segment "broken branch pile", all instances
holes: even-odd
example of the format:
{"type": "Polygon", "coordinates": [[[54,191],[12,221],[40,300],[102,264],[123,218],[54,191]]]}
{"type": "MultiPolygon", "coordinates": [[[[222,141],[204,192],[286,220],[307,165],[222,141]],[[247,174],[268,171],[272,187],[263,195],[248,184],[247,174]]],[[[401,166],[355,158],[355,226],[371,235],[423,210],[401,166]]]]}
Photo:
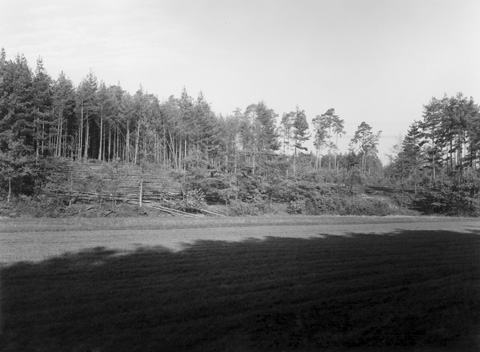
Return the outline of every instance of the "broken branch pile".
{"type": "Polygon", "coordinates": [[[148,169],[135,165],[119,163],[84,163],[69,161],[63,164],[55,170],[55,184],[51,192],[71,204],[75,202],[89,203],[94,202],[120,202],[149,207],[164,212],[173,216],[180,216],[196,218],[207,215],[223,216],[218,214],[200,208],[196,209],[189,209],[197,212],[196,214],[183,211],[176,208],[175,202],[180,202],[183,198],[181,184],[173,180],[163,168],[150,166],[148,169]]]}

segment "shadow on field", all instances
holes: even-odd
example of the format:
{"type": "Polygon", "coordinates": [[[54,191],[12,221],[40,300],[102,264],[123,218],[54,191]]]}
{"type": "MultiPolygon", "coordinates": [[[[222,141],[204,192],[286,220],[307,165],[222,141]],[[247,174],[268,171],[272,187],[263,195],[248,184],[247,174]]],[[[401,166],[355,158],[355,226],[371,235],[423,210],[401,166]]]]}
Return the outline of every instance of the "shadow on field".
{"type": "Polygon", "coordinates": [[[0,339],[0,350],[5,351],[348,351],[453,351],[477,351],[479,346],[480,321],[480,231],[469,234],[451,232],[407,231],[390,236],[370,235],[333,236],[311,239],[273,238],[241,242],[199,241],[179,252],[172,252],[163,248],[145,248],[129,253],[120,253],[102,248],[62,256],[38,263],[20,263],[2,268],[1,297],[2,333],[0,339]]]}

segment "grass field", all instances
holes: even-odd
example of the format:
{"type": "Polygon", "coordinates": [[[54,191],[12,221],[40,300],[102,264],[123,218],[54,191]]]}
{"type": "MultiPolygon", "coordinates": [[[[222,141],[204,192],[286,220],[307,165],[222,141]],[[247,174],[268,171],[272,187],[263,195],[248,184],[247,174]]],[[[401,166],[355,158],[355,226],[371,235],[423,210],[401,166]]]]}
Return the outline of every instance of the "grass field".
{"type": "Polygon", "coordinates": [[[113,249],[98,248],[67,254],[36,262],[21,262],[3,266],[1,274],[1,351],[451,351],[478,351],[480,346],[480,230],[472,228],[469,232],[438,230],[398,231],[381,235],[357,234],[311,238],[294,238],[295,226],[291,226],[292,238],[270,236],[265,240],[253,239],[237,242],[197,240],[176,253],[161,246],[147,247],[120,255],[113,249]]]}

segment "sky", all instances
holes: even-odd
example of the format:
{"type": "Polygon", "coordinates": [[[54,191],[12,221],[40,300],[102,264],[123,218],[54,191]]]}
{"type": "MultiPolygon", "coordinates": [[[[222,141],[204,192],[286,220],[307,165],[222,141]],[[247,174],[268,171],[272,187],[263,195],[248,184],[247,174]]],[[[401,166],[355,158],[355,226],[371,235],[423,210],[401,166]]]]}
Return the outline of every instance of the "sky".
{"type": "Polygon", "coordinates": [[[451,96],[460,92],[480,103],[480,0],[114,0],[47,0],[0,0],[0,46],[6,50],[8,60],[23,53],[33,70],[40,56],[50,76],[56,79],[62,70],[76,85],[91,71],[108,85],[120,83],[125,90],[134,93],[140,87],[164,100],[172,95],[179,96],[184,86],[191,97],[196,97],[200,90],[216,114],[229,115],[237,108],[244,110],[248,105],[263,101],[280,116],[298,107],[306,112],[309,121],[331,108],[345,121],[346,135],[341,139],[340,148],[344,153],[358,126],[365,121],[375,132],[382,131],[379,147],[379,157],[386,162],[393,146],[404,135],[415,120],[421,120],[423,108],[433,97],[451,96]]]}

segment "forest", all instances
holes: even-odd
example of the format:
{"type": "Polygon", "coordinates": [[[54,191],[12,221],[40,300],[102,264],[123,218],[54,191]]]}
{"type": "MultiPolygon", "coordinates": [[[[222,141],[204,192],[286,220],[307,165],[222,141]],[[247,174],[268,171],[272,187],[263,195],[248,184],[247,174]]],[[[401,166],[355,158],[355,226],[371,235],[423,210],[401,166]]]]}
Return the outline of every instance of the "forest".
{"type": "Polygon", "coordinates": [[[433,98],[423,106],[423,115],[412,122],[402,141],[395,146],[388,165],[382,165],[376,150],[382,134],[365,121],[358,126],[346,152],[339,150],[338,141],[345,132],[345,122],[332,108],[317,116],[308,118],[300,106],[279,114],[261,100],[225,116],[215,113],[201,91],[196,98],[189,95],[185,87],[178,96],[162,100],[140,88],[133,94],[116,85],[107,85],[90,71],[77,86],[63,72],[55,79],[50,76],[39,58],[33,71],[24,55],[19,54],[9,61],[3,48],[0,55],[0,202],[11,204],[20,201],[62,203],[54,187],[59,187],[54,174],[65,162],[86,163],[133,164],[145,168],[153,166],[181,185],[183,197],[192,196],[201,204],[220,204],[228,206],[233,215],[256,215],[275,212],[278,204],[291,214],[337,214],[344,215],[433,214],[478,216],[480,212],[480,109],[473,99],[462,94],[433,98]],[[314,149],[306,147],[313,142],[314,149]]]}

